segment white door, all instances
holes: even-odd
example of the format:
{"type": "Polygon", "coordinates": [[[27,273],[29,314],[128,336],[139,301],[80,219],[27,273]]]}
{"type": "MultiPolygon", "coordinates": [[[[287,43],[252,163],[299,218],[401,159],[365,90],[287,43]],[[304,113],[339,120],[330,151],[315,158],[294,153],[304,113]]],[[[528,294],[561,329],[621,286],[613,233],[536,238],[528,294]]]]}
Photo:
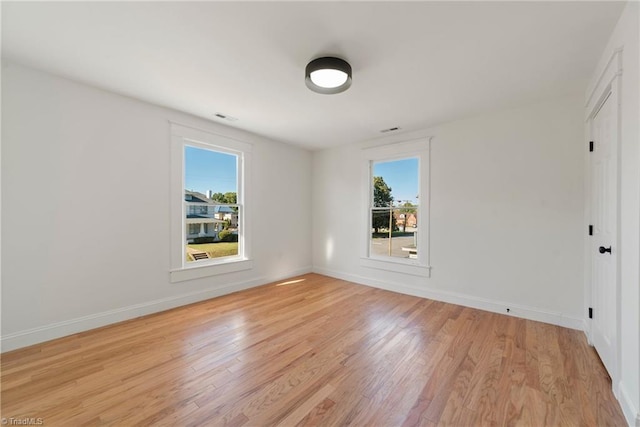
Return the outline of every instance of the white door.
{"type": "Polygon", "coordinates": [[[616,245],[617,223],[617,114],[612,97],[610,95],[593,118],[591,124],[591,133],[594,146],[590,154],[591,176],[591,223],[593,227],[593,234],[590,239],[592,291],[592,342],[611,377],[615,379],[617,335],[617,287],[616,280],[617,250],[616,245]]]}

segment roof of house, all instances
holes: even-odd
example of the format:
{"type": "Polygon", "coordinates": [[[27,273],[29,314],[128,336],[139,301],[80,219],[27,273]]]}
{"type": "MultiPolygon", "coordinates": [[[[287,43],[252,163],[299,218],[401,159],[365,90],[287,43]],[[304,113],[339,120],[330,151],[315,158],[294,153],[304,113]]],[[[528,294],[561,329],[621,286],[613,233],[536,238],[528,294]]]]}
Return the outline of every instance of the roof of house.
{"type": "MultiPolygon", "coordinates": [[[[225,221],[220,219],[214,218],[210,216],[201,215],[193,214],[187,214],[186,217],[187,219],[196,220],[204,220],[200,222],[211,223],[225,223],[225,221]]],[[[197,223],[199,222],[194,222],[197,223]]]]}
{"type": "Polygon", "coordinates": [[[214,211],[216,213],[235,213],[235,211],[231,208],[228,206],[220,205],[222,206],[215,206],[214,211]]]}
{"type": "Polygon", "coordinates": [[[193,191],[185,190],[185,201],[189,202],[198,203],[206,203],[214,205],[219,203],[212,200],[205,195],[205,194],[193,191]]]}
{"type": "Polygon", "coordinates": [[[187,214],[186,217],[188,219],[210,219],[210,218],[204,215],[191,214],[187,214]]]}
{"type": "Polygon", "coordinates": [[[192,203],[204,203],[215,206],[213,211],[216,213],[236,213],[233,209],[222,203],[213,200],[207,197],[205,194],[193,191],[185,190],[185,201],[192,203]]]}

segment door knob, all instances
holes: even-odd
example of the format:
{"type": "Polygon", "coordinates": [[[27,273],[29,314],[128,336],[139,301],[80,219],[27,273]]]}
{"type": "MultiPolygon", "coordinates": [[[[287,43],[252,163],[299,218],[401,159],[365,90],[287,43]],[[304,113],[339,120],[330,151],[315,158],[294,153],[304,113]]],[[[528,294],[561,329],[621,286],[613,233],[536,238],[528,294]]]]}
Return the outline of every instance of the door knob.
{"type": "Polygon", "coordinates": [[[607,253],[605,252],[611,253],[611,246],[607,248],[603,247],[605,246],[600,246],[599,248],[599,252],[602,254],[607,253]]]}

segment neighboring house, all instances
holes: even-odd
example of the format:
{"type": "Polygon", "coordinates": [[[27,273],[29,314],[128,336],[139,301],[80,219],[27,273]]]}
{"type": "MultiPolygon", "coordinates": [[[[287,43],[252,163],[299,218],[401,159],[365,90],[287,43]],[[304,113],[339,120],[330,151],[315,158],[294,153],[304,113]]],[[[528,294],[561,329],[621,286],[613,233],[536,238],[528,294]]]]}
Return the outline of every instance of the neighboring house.
{"type": "Polygon", "coordinates": [[[406,214],[406,213],[397,213],[395,214],[396,218],[396,225],[399,227],[411,227],[415,228],[417,225],[417,218],[415,214],[411,213],[406,214]]]}
{"type": "Polygon", "coordinates": [[[236,212],[228,206],[224,205],[216,205],[214,208],[215,218],[225,221],[230,221],[230,228],[236,229],[238,225],[238,213],[236,212]]]}
{"type": "Polygon", "coordinates": [[[218,239],[218,233],[223,230],[226,221],[229,221],[230,227],[235,228],[238,222],[238,215],[233,209],[226,205],[221,204],[210,199],[205,195],[199,192],[185,191],[186,213],[186,226],[185,235],[188,243],[192,243],[196,237],[210,237],[216,240],[218,239]]]}

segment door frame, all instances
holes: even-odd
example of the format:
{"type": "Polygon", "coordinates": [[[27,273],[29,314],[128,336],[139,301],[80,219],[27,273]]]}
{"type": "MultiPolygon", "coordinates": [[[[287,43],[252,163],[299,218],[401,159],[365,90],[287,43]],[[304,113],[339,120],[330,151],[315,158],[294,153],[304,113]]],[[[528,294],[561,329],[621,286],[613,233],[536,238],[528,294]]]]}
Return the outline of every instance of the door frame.
{"type": "MultiPolygon", "coordinates": [[[[622,68],[622,48],[614,50],[596,82],[589,93],[585,107],[585,135],[589,136],[587,142],[593,140],[592,121],[607,100],[611,102],[612,114],[616,118],[615,137],[616,161],[617,165],[615,198],[616,208],[616,232],[615,241],[611,243],[617,252],[615,268],[616,272],[616,299],[615,304],[616,308],[614,358],[613,372],[609,372],[612,380],[612,387],[615,395],[618,388],[621,359],[621,342],[620,338],[621,326],[621,270],[620,266],[621,216],[621,201],[620,197],[621,179],[621,137],[621,113],[620,106],[621,102],[622,68]]],[[[589,307],[593,307],[592,264],[592,250],[591,237],[585,232],[584,244],[585,266],[585,292],[584,296],[585,330],[589,344],[593,346],[592,335],[592,323],[587,314],[589,307]]],[[[592,174],[590,153],[587,148],[585,158],[585,231],[586,231],[591,223],[591,180],[592,174]]]]}

